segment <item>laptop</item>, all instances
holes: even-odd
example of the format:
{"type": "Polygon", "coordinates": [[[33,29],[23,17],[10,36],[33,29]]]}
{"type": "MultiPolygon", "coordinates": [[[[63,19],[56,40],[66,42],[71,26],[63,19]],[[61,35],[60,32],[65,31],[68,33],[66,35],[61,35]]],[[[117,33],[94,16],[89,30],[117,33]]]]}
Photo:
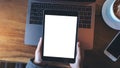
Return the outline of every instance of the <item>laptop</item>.
{"type": "Polygon", "coordinates": [[[24,43],[27,45],[33,46],[37,46],[38,42],[39,42],[39,38],[42,37],[43,31],[43,25],[44,21],[43,23],[44,17],[44,10],[58,10],[63,11],[61,10],[66,11],[74,11],[78,12],[78,20],[79,24],[78,35],[78,39],[80,42],[82,48],[87,49],[92,49],[93,47],[94,37],[94,33],[95,17],[95,1],[97,0],[28,0],[28,8],[26,22],[25,36],[24,43]]]}

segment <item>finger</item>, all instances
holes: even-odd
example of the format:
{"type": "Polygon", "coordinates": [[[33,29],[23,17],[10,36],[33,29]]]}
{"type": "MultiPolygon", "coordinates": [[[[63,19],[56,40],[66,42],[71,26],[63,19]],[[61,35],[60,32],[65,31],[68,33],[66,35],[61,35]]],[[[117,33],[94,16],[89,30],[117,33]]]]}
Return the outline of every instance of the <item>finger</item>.
{"type": "Polygon", "coordinates": [[[81,54],[80,49],[80,44],[81,43],[77,42],[77,51],[76,60],[80,60],[81,59],[81,55],[80,52],[81,54]]]}
{"type": "Polygon", "coordinates": [[[80,53],[80,44],[81,43],[77,42],[77,55],[81,54],[80,53]]]}
{"type": "Polygon", "coordinates": [[[38,45],[36,51],[40,51],[42,46],[42,37],[40,37],[40,39],[38,43],[38,45]]]}

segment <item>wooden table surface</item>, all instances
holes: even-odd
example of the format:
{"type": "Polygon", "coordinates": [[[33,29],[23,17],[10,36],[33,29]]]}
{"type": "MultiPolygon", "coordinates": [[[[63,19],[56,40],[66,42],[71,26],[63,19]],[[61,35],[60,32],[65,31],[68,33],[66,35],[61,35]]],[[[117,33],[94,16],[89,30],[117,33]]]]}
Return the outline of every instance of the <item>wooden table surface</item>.
{"type": "MultiPolygon", "coordinates": [[[[24,40],[25,26],[26,22],[27,4],[28,0],[0,0],[0,60],[5,61],[16,62],[20,62],[27,63],[30,58],[34,57],[34,52],[36,47],[29,46],[25,46],[24,44],[24,40]]],[[[105,49],[114,36],[118,31],[112,29],[106,25],[102,18],[101,13],[101,8],[105,0],[96,0],[96,14],[95,27],[95,31],[94,46],[92,50],[89,50],[85,51],[84,64],[85,67],[88,68],[120,68],[120,64],[119,60],[116,62],[115,63],[113,62],[107,57],[103,54],[104,49],[105,49]]]]}
{"type": "Polygon", "coordinates": [[[0,0],[0,60],[8,61],[13,62],[26,62],[30,59],[28,58],[34,57],[34,55],[35,47],[27,46],[24,45],[24,38],[25,28],[26,20],[27,4],[27,0],[0,0]]]}

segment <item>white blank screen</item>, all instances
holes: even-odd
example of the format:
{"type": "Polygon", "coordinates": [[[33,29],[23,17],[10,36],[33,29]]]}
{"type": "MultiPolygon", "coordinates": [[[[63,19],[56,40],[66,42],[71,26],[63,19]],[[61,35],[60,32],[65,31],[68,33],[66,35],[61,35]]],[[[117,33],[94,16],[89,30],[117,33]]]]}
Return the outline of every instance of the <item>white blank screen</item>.
{"type": "Polygon", "coordinates": [[[70,58],[74,58],[75,47],[76,35],[77,20],[77,16],[68,16],[52,15],[45,15],[45,25],[44,29],[45,27],[44,34],[44,51],[43,56],[56,57],[70,58]]]}

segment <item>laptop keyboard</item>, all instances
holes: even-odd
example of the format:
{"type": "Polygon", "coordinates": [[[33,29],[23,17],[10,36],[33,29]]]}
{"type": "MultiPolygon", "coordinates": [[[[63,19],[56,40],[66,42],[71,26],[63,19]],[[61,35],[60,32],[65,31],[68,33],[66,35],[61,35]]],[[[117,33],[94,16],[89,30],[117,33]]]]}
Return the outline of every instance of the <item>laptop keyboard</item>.
{"type": "Polygon", "coordinates": [[[71,5],[56,4],[44,3],[32,3],[31,7],[30,18],[30,24],[37,24],[42,25],[44,17],[44,13],[43,15],[45,9],[46,11],[47,9],[52,10],[56,10],[71,11],[77,11],[78,12],[78,16],[79,28],[91,28],[91,22],[92,8],[91,6],[85,6],[71,5]]]}

